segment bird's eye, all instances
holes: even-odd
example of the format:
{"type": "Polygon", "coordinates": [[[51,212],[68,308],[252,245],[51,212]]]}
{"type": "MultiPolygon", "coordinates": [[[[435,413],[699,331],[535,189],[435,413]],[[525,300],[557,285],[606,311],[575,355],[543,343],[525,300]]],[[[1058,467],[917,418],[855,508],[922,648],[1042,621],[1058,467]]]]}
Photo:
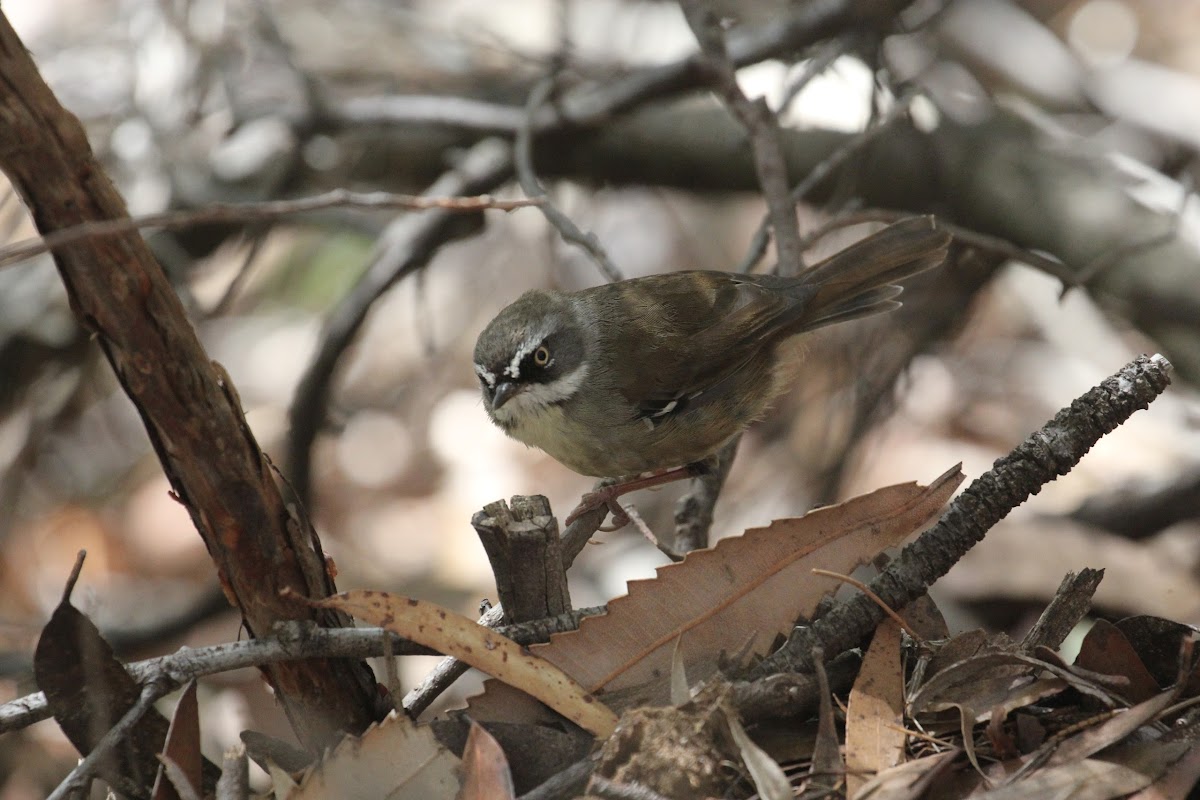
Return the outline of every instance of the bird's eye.
{"type": "Polygon", "coordinates": [[[544,367],[548,365],[551,357],[549,349],[545,345],[541,345],[534,351],[533,358],[534,364],[539,367],[544,367]]]}

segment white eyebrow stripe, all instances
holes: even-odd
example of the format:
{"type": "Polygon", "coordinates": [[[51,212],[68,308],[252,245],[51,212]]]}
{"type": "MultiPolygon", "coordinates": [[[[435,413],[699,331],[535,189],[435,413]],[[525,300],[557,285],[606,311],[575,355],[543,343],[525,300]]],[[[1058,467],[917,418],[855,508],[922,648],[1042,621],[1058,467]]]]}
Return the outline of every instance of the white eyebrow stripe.
{"type": "Polygon", "coordinates": [[[507,376],[515,380],[520,377],[520,364],[526,357],[540,346],[549,334],[549,330],[545,327],[525,339],[522,345],[518,348],[504,372],[507,376]]]}
{"type": "Polygon", "coordinates": [[[519,368],[521,362],[537,345],[526,342],[516,351],[510,363],[505,369],[505,374],[513,379],[519,379],[519,368]]]}
{"type": "Polygon", "coordinates": [[[474,369],[477,375],[486,382],[489,388],[495,388],[496,380],[495,375],[489,370],[478,364],[474,364],[474,369]]]}

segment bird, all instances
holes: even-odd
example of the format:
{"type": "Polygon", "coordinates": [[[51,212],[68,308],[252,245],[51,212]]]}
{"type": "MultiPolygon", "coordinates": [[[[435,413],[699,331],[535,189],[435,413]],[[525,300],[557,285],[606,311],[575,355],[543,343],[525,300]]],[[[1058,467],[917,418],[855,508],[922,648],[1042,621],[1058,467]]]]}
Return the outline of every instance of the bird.
{"type": "Polygon", "coordinates": [[[794,276],[691,270],[637,277],[575,291],[532,289],[501,310],[480,332],[474,350],[474,365],[487,415],[508,436],[543,451],[576,473],[610,480],[585,496],[566,522],[605,504],[613,514],[613,530],[629,520],[616,498],[635,490],[711,472],[720,449],[764,414],[777,396],[802,378],[802,333],[898,308],[899,282],[943,263],[952,237],[929,215],[897,221],[794,276]]]}

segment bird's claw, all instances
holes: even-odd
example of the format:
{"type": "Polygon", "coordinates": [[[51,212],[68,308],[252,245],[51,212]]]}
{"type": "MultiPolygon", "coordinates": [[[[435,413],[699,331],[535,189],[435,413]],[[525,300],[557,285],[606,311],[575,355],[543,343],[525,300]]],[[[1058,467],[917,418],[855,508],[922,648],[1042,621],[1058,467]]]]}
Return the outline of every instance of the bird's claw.
{"type": "Polygon", "coordinates": [[[610,532],[618,530],[629,524],[631,520],[625,510],[617,501],[618,494],[609,491],[610,487],[604,487],[602,489],[584,494],[579,504],[566,518],[565,525],[569,525],[583,515],[606,506],[612,515],[612,523],[600,526],[598,530],[606,532],[610,532]]]}

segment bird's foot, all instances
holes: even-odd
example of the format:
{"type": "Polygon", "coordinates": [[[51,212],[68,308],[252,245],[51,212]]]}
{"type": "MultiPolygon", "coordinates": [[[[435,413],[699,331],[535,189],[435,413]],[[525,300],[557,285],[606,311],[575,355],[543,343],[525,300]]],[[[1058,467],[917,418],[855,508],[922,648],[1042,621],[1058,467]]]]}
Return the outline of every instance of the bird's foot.
{"type": "Polygon", "coordinates": [[[591,492],[584,494],[579,504],[567,517],[564,524],[568,526],[581,516],[606,506],[612,515],[612,522],[608,525],[601,526],[597,529],[608,533],[619,529],[630,523],[630,518],[616,499],[625,492],[617,491],[623,484],[614,484],[591,492]]]}
{"type": "Polygon", "coordinates": [[[606,506],[613,515],[612,523],[599,529],[608,532],[615,531],[630,523],[630,519],[624,508],[617,502],[618,498],[630,492],[659,486],[679,480],[697,476],[699,468],[696,464],[664,470],[612,483],[585,494],[581,499],[580,503],[566,518],[565,525],[569,525],[584,514],[606,506]]]}

